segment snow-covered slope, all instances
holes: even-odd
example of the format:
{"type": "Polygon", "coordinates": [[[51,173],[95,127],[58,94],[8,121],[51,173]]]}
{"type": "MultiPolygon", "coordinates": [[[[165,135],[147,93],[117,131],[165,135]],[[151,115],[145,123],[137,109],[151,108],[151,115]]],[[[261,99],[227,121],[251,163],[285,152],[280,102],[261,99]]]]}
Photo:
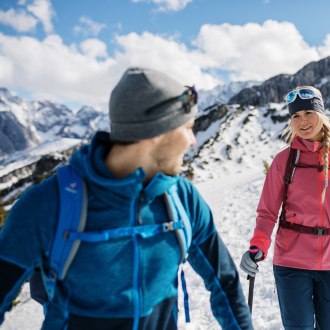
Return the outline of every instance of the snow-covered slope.
{"type": "Polygon", "coordinates": [[[280,133],[287,124],[288,120],[287,111],[284,104],[271,104],[260,108],[251,106],[242,107],[238,105],[227,106],[228,111],[224,116],[210,125],[206,130],[197,133],[197,145],[189,154],[189,158],[193,159],[192,166],[193,177],[195,182],[201,182],[209,179],[213,179],[225,177],[231,174],[245,173],[247,171],[255,169],[262,172],[264,168],[264,162],[269,164],[275,153],[285,146],[284,142],[279,138],[280,133]]]}

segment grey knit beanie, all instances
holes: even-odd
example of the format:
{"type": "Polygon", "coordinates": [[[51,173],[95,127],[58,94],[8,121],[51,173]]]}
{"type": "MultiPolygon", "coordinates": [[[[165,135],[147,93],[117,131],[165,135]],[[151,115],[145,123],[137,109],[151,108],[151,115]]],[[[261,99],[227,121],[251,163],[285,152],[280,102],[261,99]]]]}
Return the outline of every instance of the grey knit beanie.
{"type": "Polygon", "coordinates": [[[176,128],[186,123],[196,115],[197,111],[197,96],[194,89],[186,87],[162,73],[152,69],[139,67],[132,67],[127,69],[118,83],[113,90],[111,94],[109,107],[111,136],[111,141],[126,142],[131,142],[151,138],[163,134],[176,128]],[[194,102],[184,102],[189,94],[190,101],[194,95],[194,102]]]}

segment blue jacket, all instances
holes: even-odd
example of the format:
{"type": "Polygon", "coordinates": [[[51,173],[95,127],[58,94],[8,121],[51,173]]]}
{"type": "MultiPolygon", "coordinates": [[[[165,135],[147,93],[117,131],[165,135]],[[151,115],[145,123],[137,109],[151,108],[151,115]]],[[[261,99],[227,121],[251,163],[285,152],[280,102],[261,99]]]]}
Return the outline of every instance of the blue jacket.
{"type": "MultiPolygon", "coordinates": [[[[138,329],[177,329],[177,277],[180,255],[180,249],[174,233],[170,232],[144,239],[140,237],[115,239],[100,243],[82,243],[65,279],[58,284],[53,301],[47,313],[42,329],[51,330],[68,329],[72,330],[97,329],[130,329],[138,324],[138,329]]],[[[169,221],[162,194],[172,185],[177,184],[180,198],[192,223],[192,243],[190,247],[188,261],[196,272],[203,277],[207,290],[211,291],[210,301],[213,313],[223,329],[252,329],[250,314],[243,295],[236,268],[227,250],[215,229],[210,209],[190,182],[178,176],[172,177],[159,173],[145,186],[143,185],[144,173],[143,169],[139,169],[122,180],[114,179],[103,161],[111,146],[108,133],[98,132],[90,143],[74,154],[70,161],[71,165],[86,180],[88,193],[88,210],[86,231],[92,231],[143,224],[159,223],[169,221]]],[[[0,324],[13,299],[21,286],[33,273],[35,266],[41,265],[47,270],[48,261],[47,256],[55,229],[59,203],[57,182],[54,175],[41,183],[32,187],[15,203],[0,234],[0,324]]]]}

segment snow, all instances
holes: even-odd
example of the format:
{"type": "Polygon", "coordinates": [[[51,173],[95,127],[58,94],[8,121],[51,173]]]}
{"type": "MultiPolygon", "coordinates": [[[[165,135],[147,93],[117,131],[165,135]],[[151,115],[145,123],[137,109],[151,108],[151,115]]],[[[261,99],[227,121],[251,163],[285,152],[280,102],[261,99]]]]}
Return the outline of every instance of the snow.
{"type": "Polygon", "coordinates": [[[1,158],[0,156],[0,178],[15,170],[36,162],[36,160],[40,159],[42,156],[54,153],[59,153],[69,149],[82,143],[83,141],[80,139],[62,138],[42,143],[36,147],[31,148],[16,152],[8,156],[1,158]]]}
{"type": "Polygon", "coordinates": [[[24,126],[27,127],[31,125],[31,119],[29,114],[31,111],[29,104],[13,93],[6,89],[0,88],[0,100],[1,98],[0,107],[0,111],[10,111],[14,114],[18,121],[20,123],[24,126]]]}
{"type": "MultiPolygon", "coordinates": [[[[226,175],[221,178],[213,179],[197,184],[197,188],[208,203],[212,210],[217,229],[230,252],[238,269],[241,256],[248,247],[255,223],[255,211],[263,184],[264,174],[257,168],[237,175],[226,175]]],[[[255,283],[253,312],[252,317],[255,330],[282,330],[280,315],[272,270],[272,246],[267,259],[259,264],[260,271],[256,277],[255,283]]],[[[179,329],[196,330],[209,329],[207,330],[221,329],[213,317],[209,304],[209,294],[206,290],[202,281],[189,266],[185,264],[185,272],[188,289],[190,296],[190,309],[191,323],[186,324],[184,320],[184,313],[179,313],[179,329]]],[[[0,330],[14,330],[18,329],[35,330],[40,329],[43,317],[42,307],[29,298],[28,288],[26,283],[19,298],[21,302],[10,312],[6,314],[6,319],[0,330]]],[[[242,286],[247,300],[248,290],[248,281],[245,274],[239,269],[242,286]]],[[[179,303],[182,311],[183,298],[180,292],[179,303]]]]}

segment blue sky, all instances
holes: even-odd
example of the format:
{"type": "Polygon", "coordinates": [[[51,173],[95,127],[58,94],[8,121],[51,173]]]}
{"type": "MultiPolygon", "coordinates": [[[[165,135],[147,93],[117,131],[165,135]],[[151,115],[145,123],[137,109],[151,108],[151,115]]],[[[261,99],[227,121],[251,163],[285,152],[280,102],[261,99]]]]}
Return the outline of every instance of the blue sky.
{"type": "Polygon", "coordinates": [[[232,81],[263,80],[280,73],[294,73],[307,63],[330,55],[330,27],[329,23],[330,1],[325,0],[306,1],[302,0],[125,0],[0,0],[0,86],[6,87],[28,100],[49,99],[76,108],[84,104],[93,106],[101,110],[106,110],[109,94],[125,69],[131,65],[144,65],[163,71],[185,84],[194,84],[200,89],[211,89],[217,85],[232,81]]]}

